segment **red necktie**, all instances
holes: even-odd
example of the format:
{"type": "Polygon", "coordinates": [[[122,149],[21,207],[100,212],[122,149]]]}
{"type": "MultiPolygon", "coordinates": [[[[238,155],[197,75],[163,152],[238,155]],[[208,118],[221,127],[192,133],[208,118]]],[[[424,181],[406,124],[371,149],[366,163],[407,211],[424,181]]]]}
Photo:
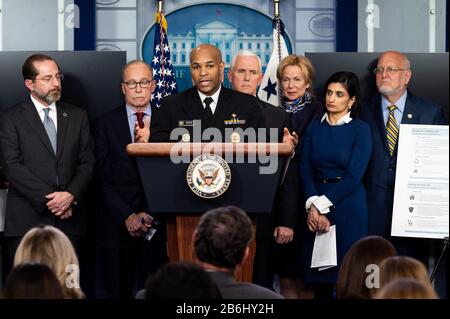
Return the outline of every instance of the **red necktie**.
{"type": "Polygon", "coordinates": [[[145,114],[143,113],[145,112],[136,112],[135,114],[140,128],[144,128],[144,123],[143,119],[145,114]]]}

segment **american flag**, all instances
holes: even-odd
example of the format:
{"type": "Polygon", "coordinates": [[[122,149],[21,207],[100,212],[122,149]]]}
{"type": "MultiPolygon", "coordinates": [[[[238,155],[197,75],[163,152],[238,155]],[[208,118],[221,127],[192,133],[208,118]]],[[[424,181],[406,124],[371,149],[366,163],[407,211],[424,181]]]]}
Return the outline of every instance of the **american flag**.
{"type": "Polygon", "coordinates": [[[151,62],[151,66],[153,70],[153,75],[156,82],[156,86],[151,98],[151,107],[160,107],[161,105],[162,98],[169,95],[177,93],[177,87],[171,59],[170,49],[167,37],[167,22],[164,16],[160,11],[156,15],[154,50],[154,54],[151,62]]]}

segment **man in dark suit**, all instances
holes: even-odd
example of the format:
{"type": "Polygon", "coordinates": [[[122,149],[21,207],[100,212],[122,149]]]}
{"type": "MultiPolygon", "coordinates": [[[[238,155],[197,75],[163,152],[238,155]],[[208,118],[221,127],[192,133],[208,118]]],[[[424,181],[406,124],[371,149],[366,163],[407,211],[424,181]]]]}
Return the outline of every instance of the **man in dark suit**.
{"type": "Polygon", "coordinates": [[[166,261],[165,240],[165,234],[163,226],[150,238],[146,236],[153,226],[153,218],[150,214],[146,198],[135,159],[129,156],[126,151],[127,144],[134,142],[148,142],[150,121],[152,111],[149,103],[155,84],[150,67],[143,61],[136,60],[130,62],[124,67],[122,77],[122,89],[126,103],[102,116],[97,120],[94,126],[95,152],[97,162],[96,171],[96,177],[101,193],[101,208],[97,222],[98,240],[98,254],[100,259],[104,264],[100,269],[106,280],[106,297],[113,298],[129,298],[133,296],[137,289],[143,288],[147,276],[158,268],[166,261]]]}
{"type": "Polygon", "coordinates": [[[23,235],[31,228],[41,224],[53,225],[65,232],[72,241],[76,249],[79,249],[80,239],[86,232],[85,216],[79,208],[81,200],[91,178],[94,164],[93,145],[90,134],[87,114],[85,110],[59,101],[61,96],[61,81],[63,77],[57,64],[51,57],[41,54],[29,56],[23,65],[22,70],[24,81],[31,94],[30,99],[7,110],[2,116],[0,134],[2,160],[9,186],[7,201],[5,225],[5,236],[8,241],[10,258],[14,258],[15,251],[23,235]]]}
{"type": "Polygon", "coordinates": [[[282,296],[266,288],[251,283],[237,282],[233,274],[237,267],[245,261],[249,253],[249,246],[253,237],[254,233],[252,222],[245,212],[239,208],[234,206],[227,206],[213,209],[202,215],[193,236],[195,254],[199,264],[211,275],[213,280],[217,285],[223,298],[226,299],[281,299],[282,296]]]}
{"type": "Polygon", "coordinates": [[[224,75],[224,63],[219,49],[209,44],[203,44],[191,51],[190,58],[190,71],[194,87],[176,95],[169,96],[164,99],[160,108],[156,109],[151,124],[151,141],[157,142],[178,141],[192,142],[211,141],[219,142],[242,141],[251,141],[252,138],[248,138],[240,132],[234,130],[238,128],[244,130],[248,128],[264,128],[265,124],[256,99],[251,96],[230,90],[222,86],[221,81],[224,75]],[[213,131],[219,135],[213,138],[207,133],[203,134],[206,128],[210,128],[209,132],[213,131]]]}
{"type": "MultiPolygon", "coordinates": [[[[297,296],[295,276],[291,270],[295,265],[294,259],[297,254],[293,240],[299,206],[299,185],[296,163],[290,162],[284,182],[278,188],[273,208],[271,213],[258,215],[256,234],[256,252],[253,271],[253,282],[262,286],[273,289],[274,274],[279,272],[281,293],[288,297],[297,296]]],[[[262,64],[258,56],[251,51],[241,50],[233,57],[228,74],[229,80],[234,90],[255,96],[263,77],[262,64]]],[[[289,113],[264,101],[257,99],[265,121],[268,132],[268,142],[282,142],[291,143],[294,148],[299,139],[295,132],[291,135],[292,127],[289,113]],[[270,129],[276,130],[275,141],[270,140],[270,129]]]]}
{"type": "Polygon", "coordinates": [[[420,259],[426,263],[427,245],[426,241],[419,239],[395,237],[390,236],[392,217],[395,179],[397,162],[397,138],[400,124],[426,124],[443,125],[447,124],[442,107],[414,95],[406,88],[412,76],[410,62],[405,55],[396,51],[387,51],[380,56],[375,72],[377,89],[379,93],[362,109],[362,117],[371,127],[373,143],[373,149],[370,162],[366,172],[365,183],[367,193],[369,210],[369,233],[386,237],[392,241],[400,254],[409,255],[420,259]]]}

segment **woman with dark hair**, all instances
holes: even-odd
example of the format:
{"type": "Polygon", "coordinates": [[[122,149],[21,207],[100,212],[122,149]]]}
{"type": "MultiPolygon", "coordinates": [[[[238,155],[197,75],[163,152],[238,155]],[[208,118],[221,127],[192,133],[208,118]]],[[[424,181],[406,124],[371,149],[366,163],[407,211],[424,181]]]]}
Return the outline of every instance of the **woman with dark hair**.
{"type": "Polygon", "coordinates": [[[300,173],[306,202],[307,218],[302,245],[303,280],[312,285],[316,298],[332,298],[340,264],[345,254],[354,242],[368,234],[368,211],[365,190],[362,183],[362,178],[368,164],[372,146],[371,133],[368,125],[355,117],[360,113],[361,101],[359,82],[355,74],[350,72],[339,72],[332,75],[327,81],[324,88],[325,113],[321,119],[312,122],[306,130],[300,155],[300,173]],[[316,268],[311,268],[311,258],[316,232],[328,232],[331,225],[336,225],[337,266],[320,271],[316,268]]]}
{"type": "Polygon", "coordinates": [[[336,295],[338,299],[371,299],[377,291],[378,285],[370,286],[366,285],[366,280],[371,273],[374,273],[374,267],[380,270],[380,274],[382,273],[381,266],[385,260],[397,255],[395,247],[385,238],[378,236],[368,236],[356,241],[347,252],[340,266],[337,282],[336,295]]]}
{"type": "Polygon", "coordinates": [[[64,297],[62,288],[54,272],[47,266],[43,264],[33,263],[26,263],[15,266],[10,273],[7,278],[2,295],[2,299],[63,299],[64,297]]]}

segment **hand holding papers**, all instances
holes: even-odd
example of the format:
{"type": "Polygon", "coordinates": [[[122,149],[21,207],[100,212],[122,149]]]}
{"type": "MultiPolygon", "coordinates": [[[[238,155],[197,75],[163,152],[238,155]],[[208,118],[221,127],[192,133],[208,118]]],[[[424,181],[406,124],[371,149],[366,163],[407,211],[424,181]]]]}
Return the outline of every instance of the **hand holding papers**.
{"type": "Polygon", "coordinates": [[[316,232],[315,242],[314,243],[312,256],[311,263],[311,268],[320,268],[317,270],[321,271],[332,267],[337,266],[336,236],[336,227],[337,226],[333,225],[328,232],[316,232]]]}

